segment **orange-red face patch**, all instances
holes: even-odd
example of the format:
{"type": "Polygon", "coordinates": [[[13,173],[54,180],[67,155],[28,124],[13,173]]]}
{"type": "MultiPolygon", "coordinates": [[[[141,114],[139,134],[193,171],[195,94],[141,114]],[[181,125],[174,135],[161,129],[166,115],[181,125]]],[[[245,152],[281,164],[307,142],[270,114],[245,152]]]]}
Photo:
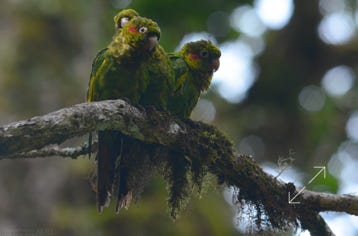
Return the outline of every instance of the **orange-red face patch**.
{"type": "Polygon", "coordinates": [[[195,60],[199,59],[199,56],[198,55],[194,53],[191,53],[190,52],[189,57],[191,60],[195,60]]]}
{"type": "Polygon", "coordinates": [[[128,27],[128,31],[131,33],[138,33],[138,31],[136,27],[131,25],[131,26],[128,27]]]}

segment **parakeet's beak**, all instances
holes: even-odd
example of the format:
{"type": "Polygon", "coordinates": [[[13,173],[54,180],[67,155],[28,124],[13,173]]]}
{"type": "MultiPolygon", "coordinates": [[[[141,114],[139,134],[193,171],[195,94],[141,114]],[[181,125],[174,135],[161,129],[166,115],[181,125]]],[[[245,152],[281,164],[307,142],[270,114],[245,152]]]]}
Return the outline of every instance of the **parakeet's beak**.
{"type": "Polygon", "coordinates": [[[150,33],[152,34],[148,34],[147,38],[148,42],[147,44],[149,52],[150,51],[152,51],[158,44],[158,40],[159,42],[160,35],[159,35],[155,33],[150,33]]]}
{"type": "Polygon", "coordinates": [[[214,72],[215,72],[219,69],[220,63],[220,61],[218,57],[217,59],[213,59],[211,63],[211,67],[213,71],[214,72]]]}
{"type": "Polygon", "coordinates": [[[157,45],[158,47],[158,43],[160,36],[161,35],[156,32],[152,32],[147,35],[148,42],[147,44],[149,51],[152,51],[157,45]]]}
{"type": "Polygon", "coordinates": [[[156,36],[152,36],[148,37],[148,47],[149,51],[152,51],[158,44],[158,37],[156,36]]]}

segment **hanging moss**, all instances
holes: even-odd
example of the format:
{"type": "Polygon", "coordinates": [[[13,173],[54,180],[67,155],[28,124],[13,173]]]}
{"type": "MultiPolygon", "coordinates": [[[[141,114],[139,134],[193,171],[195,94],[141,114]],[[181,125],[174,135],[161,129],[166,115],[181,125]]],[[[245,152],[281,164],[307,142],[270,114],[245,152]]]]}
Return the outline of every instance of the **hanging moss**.
{"type": "MultiPolygon", "coordinates": [[[[264,173],[251,156],[239,156],[232,150],[232,143],[227,137],[214,127],[203,123],[187,120],[185,123],[178,121],[180,128],[184,130],[182,137],[177,138],[175,144],[166,146],[141,142],[139,146],[145,150],[146,155],[132,155],[132,159],[123,161],[122,165],[126,165],[128,172],[128,185],[133,195],[133,200],[138,200],[153,171],[157,171],[167,182],[168,198],[167,202],[170,217],[174,220],[178,218],[193,197],[201,197],[212,182],[229,186],[236,186],[241,189],[235,197],[238,209],[251,209],[250,217],[254,223],[256,230],[269,229],[285,229],[297,225],[297,216],[294,209],[286,203],[278,200],[286,198],[287,191],[296,192],[288,185],[277,186],[274,179],[264,173]]],[[[160,118],[151,120],[156,126],[160,127],[162,122],[166,122],[166,114],[162,114],[160,118]]]]}

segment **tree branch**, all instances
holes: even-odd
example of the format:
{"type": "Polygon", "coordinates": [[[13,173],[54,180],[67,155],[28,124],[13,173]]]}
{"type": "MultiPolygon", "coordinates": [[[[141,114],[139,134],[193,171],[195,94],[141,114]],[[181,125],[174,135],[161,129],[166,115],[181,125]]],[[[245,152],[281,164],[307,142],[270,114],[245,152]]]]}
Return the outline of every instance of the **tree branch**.
{"type": "Polygon", "coordinates": [[[47,156],[54,155],[75,157],[86,154],[88,146],[84,145],[77,148],[61,149],[55,146],[48,145],[59,144],[70,138],[83,135],[94,130],[118,129],[125,134],[147,143],[159,144],[168,149],[175,148],[180,150],[193,161],[198,161],[217,177],[220,183],[225,183],[230,186],[235,186],[240,189],[237,199],[240,202],[248,202],[255,206],[258,212],[262,212],[267,216],[271,225],[278,228],[284,228],[293,223],[297,225],[298,219],[304,228],[308,228],[312,232],[319,232],[323,235],[331,235],[329,228],[318,214],[322,211],[334,211],[345,212],[358,216],[358,197],[350,195],[338,195],[312,192],[307,190],[302,192],[296,199],[302,204],[292,205],[288,203],[288,191],[291,195],[297,193],[296,187],[291,183],[285,183],[264,172],[250,157],[236,154],[232,147],[232,143],[220,132],[213,126],[189,120],[184,121],[171,117],[166,113],[149,110],[145,111],[131,106],[122,100],[112,100],[80,104],[41,116],[34,117],[28,120],[16,122],[0,127],[0,159],[17,157],[30,158],[37,156],[47,156]]]}
{"type": "MultiPolygon", "coordinates": [[[[6,155],[0,156],[0,160],[3,159],[27,158],[47,157],[54,156],[65,157],[69,157],[75,159],[80,156],[89,154],[88,153],[88,143],[85,143],[80,146],[76,147],[69,147],[61,148],[57,145],[50,145],[45,147],[38,150],[33,150],[28,152],[24,152],[6,155]]],[[[92,152],[96,152],[97,150],[97,141],[92,143],[92,152]]]]}
{"type": "Polygon", "coordinates": [[[306,205],[310,205],[310,208],[316,211],[328,211],[343,212],[354,215],[358,216],[358,203],[357,205],[358,197],[356,196],[345,194],[340,195],[325,193],[315,192],[307,190],[303,192],[301,199],[302,203],[306,205]]]}
{"type": "Polygon", "coordinates": [[[182,122],[168,119],[169,115],[167,114],[155,112],[148,117],[146,112],[138,109],[121,100],[110,100],[103,102],[83,103],[67,108],[62,109],[42,116],[37,116],[28,120],[11,123],[0,127],[0,155],[6,155],[10,154],[30,151],[34,149],[39,149],[50,144],[59,144],[70,138],[77,136],[81,136],[94,130],[117,129],[128,135],[143,141],[168,145],[174,144],[177,134],[185,132],[180,126],[182,122]]]}
{"type": "Polygon", "coordinates": [[[321,216],[317,213],[313,211],[311,213],[307,212],[303,215],[305,216],[299,218],[303,227],[308,229],[310,231],[311,235],[328,236],[334,236],[333,232],[331,230],[327,224],[321,216]]]}

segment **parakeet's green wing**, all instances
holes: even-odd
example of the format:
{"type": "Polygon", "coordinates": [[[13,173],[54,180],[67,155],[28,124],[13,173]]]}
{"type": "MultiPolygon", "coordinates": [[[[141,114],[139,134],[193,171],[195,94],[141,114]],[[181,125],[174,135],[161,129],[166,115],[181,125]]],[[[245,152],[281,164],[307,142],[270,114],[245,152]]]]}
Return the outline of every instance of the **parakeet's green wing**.
{"type": "MultiPolygon", "coordinates": [[[[116,157],[119,153],[120,148],[118,144],[120,141],[120,133],[116,131],[98,131],[98,149],[97,160],[98,164],[97,177],[98,184],[97,185],[97,195],[99,211],[102,211],[101,207],[108,205],[109,201],[109,193],[111,192],[114,179],[116,157]]],[[[113,58],[108,53],[108,49],[106,48],[99,52],[93,62],[91,75],[89,83],[89,88],[87,94],[87,101],[89,102],[102,100],[106,99],[100,85],[101,81],[105,79],[113,66],[113,58]]],[[[91,145],[89,143],[89,149],[91,149],[91,145]]]]}
{"type": "MultiPolygon", "coordinates": [[[[87,99],[86,97],[87,102],[95,101],[99,99],[95,96],[96,92],[95,91],[96,89],[94,84],[96,79],[94,75],[99,76],[97,75],[98,73],[97,72],[102,64],[104,60],[104,55],[108,49],[109,48],[105,48],[100,51],[97,54],[92,64],[92,69],[90,77],[89,84],[87,92],[87,99]]],[[[88,146],[88,153],[89,159],[91,158],[92,146],[92,133],[93,132],[89,133],[88,146]]]]}
{"type": "Polygon", "coordinates": [[[172,88],[174,93],[181,87],[182,87],[185,77],[184,75],[188,72],[188,67],[186,63],[180,55],[179,53],[170,53],[168,54],[170,61],[171,65],[174,72],[174,78],[172,88]]]}
{"type": "Polygon", "coordinates": [[[168,111],[177,116],[181,118],[188,118],[200,95],[200,91],[194,86],[193,81],[193,76],[187,64],[179,53],[170,53],[169,56],[173,70],[174,70],[175,78],[174,82],[173,91],[169,99],[168,104],[168,111]]]}
{"type": "Polygon", "coordinates": [[[108,56],[108,48],[105,48],[100,51],[99,51],[94,60],[92,64],[92,69],[90,77],[89,86],[87,93],[87,102],[89,102],[102,100],[105,99],[101,97],[101,91],[99,91],[99,87],[100,80],[104,78],[113,65],[113,60],[112,58],[108,56]]]}
{"type": "MultiPolygon", "coordinates": [[[[87,102],[96,101],[101,100],[98,95],[99,95],[98,86],[95,85],[97,84],[99,79],[98,76],[100,76],[98,72],[99,71],[101,66],[103,67],[102,70],[107,70],[112,66],[108,62],[104,64],[103,63],[105,59],[105,55],[108,49],[109,48],[105,48],[100,51],[97,54],[92,64],[92,69],[90,77],[89,84],[87,92],[87,102]]],[[[89,158],[91,158],[92,146],[92,133],[89,133],[88,146],[88,154],[89,158]]]]}

